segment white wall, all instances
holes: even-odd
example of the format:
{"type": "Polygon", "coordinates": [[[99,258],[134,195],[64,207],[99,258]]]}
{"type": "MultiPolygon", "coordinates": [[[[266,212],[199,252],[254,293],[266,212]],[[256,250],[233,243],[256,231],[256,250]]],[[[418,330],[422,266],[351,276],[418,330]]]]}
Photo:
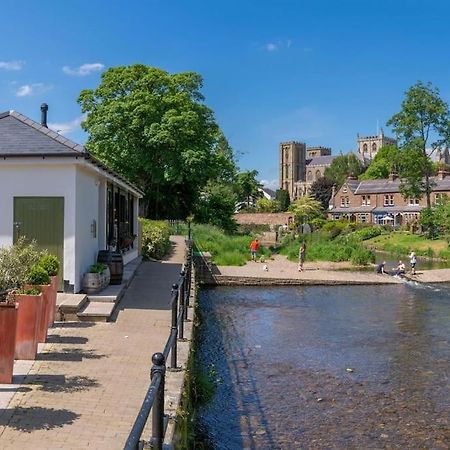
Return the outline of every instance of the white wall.
{"type": "Polygon", "coordinates": [[[66,164],[62,161],[52,163],[47,160],[39,160],[32,164],[22,160],[7,160],[0,162],[0,247],[9,246],[13,243],[13,223],[14,197],[34,196],[39,197],[64,197],[64,279],[73,285],[76,280],[75,271],[75,195],[76,175],[75,166],[66,164]]]}
{"type": "Polygon", "coordinates": [[[75,293],[81,289],[81,280],[83,275],[96,260],[99,247],[98,240],[98,229],[95,237],[92,232],[92,227],[94,220],[98,226],[99,212],[99,193],[100,181],[98,175],[87,170],[81,167],[77,167],[76,172],[76,254],[75,277],[75,293]]]}

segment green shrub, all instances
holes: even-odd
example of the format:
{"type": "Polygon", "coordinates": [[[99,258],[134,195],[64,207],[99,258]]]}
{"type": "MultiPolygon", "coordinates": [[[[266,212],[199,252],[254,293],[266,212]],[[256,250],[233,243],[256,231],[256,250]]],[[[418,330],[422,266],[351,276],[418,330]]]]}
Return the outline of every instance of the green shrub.
{"type": "Polygon", "coordinates": [[[102,263],[96,263],[91,266],[89,270],[89,273],[102,273],[107,269],[107,265],[102,263]]]}
{"type": "Polygon", "coordinates": [[[378,236],[382,234],[382,230],[380,227],[373,226],[369,227],[363,228],[354,232],[353,234],[362,240],[366,240],[378,236]]]}
{"type": "Polygon", "coordinates": [[[26,237],[21,237],[14,245],[0,249],[0,291],[15,287],[19,287],[25,284],[27,275],[33,265],[37,263],[41,255],[38,249],[35,241],[27,242],[26,237]]]}
{"type": "Polygon", "coordinates": [[[355,248],[352,253],[350,259],[353,265],[367,265],[370,263],[374,263],[375,261],[375,256],[373,252],[367,249],[363,248],[359,247],[361,248],[355,248]]]}
{"type": "Polygon", "coordinates": [[[26,277],[26,283],[32,285],[46,285],[50,284],[50,278],[46,270],[38,264],[34,264],[31,268],[26,277]]]}
{"type": "Polygon", "coordinates": [[[322,228],[323,232],[327,233],[330,239],[333,239],[343,232],[343,230],[347,228],[349,224],[348,221],[340,220],[337,220],[333,221],[329,221],[324,224],[322,228]]]}
{"type": "Polygon", "coordinates": [[[54,255],[46,253],[41,256],[41,257],[39,261],[39,265],[44,268],[47,272],[49,276],[56,276],[58,273],[60,268],[60,264],[58,258],[54,255]]]}
{"type": "Polygon", "coordinates": [[[31,288],[22,288],[17,290],[12,293],[12,296],[14,296],[14,294],[31,295],[38,295],[41,293],[41,289],[38,287],[35,287],[31,288]]]}
{"type": "Polygon", "coordinates": [[[153,258],[160,259],[167,253],[170,247],[170,229],[167,223],[163,221],[159,221],[139,218],[142,228],[142,254],[145,259],[153,258]]]}

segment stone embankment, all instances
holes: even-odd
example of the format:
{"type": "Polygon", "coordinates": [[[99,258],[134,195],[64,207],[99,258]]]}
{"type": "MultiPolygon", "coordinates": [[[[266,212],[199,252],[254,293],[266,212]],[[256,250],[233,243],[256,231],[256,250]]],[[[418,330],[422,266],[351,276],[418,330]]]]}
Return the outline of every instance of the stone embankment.
{"type": "MultiPolygon", "coordinates": [[[[342,285],[395,284],[402,283],[401,279],[387,275],[381,275],[369,270],[359,270],[346,262],[341,263],[325,262],[306,262],[303,271],[299,272],[296,263],[289,261],[284,256],[276,255],[271,259],[263,263],[249,261],[245,266],[215,266],[211,264],[207,254],[205,259],[199,261],[199,276],[202,283],[213,285],[262,285],[342,285]]],[[[450,282],[450,269],[439,269],[435,270],[420,271],[414,276],[407,274],[407,278],[419,282],[427,283],[450,282]]]]}

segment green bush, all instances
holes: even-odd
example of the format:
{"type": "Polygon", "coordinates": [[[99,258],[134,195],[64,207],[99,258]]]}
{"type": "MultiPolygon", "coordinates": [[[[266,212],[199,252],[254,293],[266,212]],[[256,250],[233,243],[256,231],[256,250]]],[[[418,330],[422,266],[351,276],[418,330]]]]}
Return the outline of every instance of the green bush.
{"type": "Polygon", "coordinates": [[[324,224],[322,228],[322,232],[328,233],[329,239],[333,239],[343,232],[348,226],[349,225],[348,221],[340,220],[336,220],[334,221],[329,221],[324,224]]]}
{"type": "Polygon", "coordinates": [[[21,237],[15,244],[5,248],[0,248],[0,291],[15,287],[20,287],[25,284],[27,275],[33,265],[37,263],[41,255],[38,249],[35,241],[28,242],[25,237],[21,237]]]}
{"type": "Polygon", "coordinates": [[[34,264],[31,268],[26,277],[26,283],[32,285],[46,285],[50,284],[50,278],[46,270],[38,264],[34,264]]]}
{"type": "Polygon", "coordinates": [[[12,296],[14,296],[14,294],[31,295],[38,295],[41,293],[41,289],[38,287],[34,287],[32,288],[23,288],[19,289],[16,291],[12,292],[12,296]]]}
{"type": "Polygon", "coordinates": [[[89,270],[89,273],[102,273],[107,269],[107,265],[102,263],[96,263],[91,266],[89,270]]]}
{"type": "Polygon", "coordinates": [[[381,227],[371,226],[369,227],[363,228],[354,232],[354,235],[362,240],[366,240],[381,235],[383,231],[381,227]]]}
{"type": "Polygon", "coordinates": [[[170,229],[167,223],[163,221],[159,221],[139,218],[142,228],[142,254],[145,259],[153,258],[160,259],[167,253],[170,247],[170,229]]]}
{"type": "Polygon", "coordinates": [[[357,265],[367,265],[370,263],[374,263],[375,261],[375,257],[374,253],[367,249],[363,248],[355,248],[352,252],[350,260],[351,260],[352,264],[357,265]]]}
{"type": "Polygon", "coordinates": [[[41,256],[41,257],[39,261],[39,265],[44,268],[47,272],[49,276],[55,276],[59,273],[60,265],[58,258],[54,255],[46,253],[41,256]]]}

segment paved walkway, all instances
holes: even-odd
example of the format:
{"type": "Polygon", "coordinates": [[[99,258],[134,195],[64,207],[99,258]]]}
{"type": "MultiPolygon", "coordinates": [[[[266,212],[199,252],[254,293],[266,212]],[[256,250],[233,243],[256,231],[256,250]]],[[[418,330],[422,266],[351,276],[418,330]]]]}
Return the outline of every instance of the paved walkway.
{"type": "Polygon", "coordinates": [[[146,262],[142,264],[119,306],[116,323],[59,323],[52,330],[49,341],[25,378],[15,378],[16,385],[4,388],[17,390],[7,408],[0,410],[0,446],[1,450],[14,449],[52,450],[69,449],[122,449],[148,387],[151,356],[154,352],[162,350],[170,331],[170,314],[169,305],[171,284],[178,280],[185,250],[183,237],[173,237],[173,251],[164,263],[146,262]]]}

